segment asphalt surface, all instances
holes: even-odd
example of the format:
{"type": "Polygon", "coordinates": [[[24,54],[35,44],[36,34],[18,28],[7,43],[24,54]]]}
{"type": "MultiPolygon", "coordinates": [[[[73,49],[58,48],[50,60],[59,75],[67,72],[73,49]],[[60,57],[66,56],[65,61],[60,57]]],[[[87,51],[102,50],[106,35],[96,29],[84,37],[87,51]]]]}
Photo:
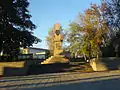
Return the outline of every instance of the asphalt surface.
{"type": "Polygon", "coordinates": [[[115,71],[103,72],[84,73],[76,72],[56,73],[47,74],[35,75],[25,76],[7,77],[1,77],[0,80],[0,90],[120,90],[120,71],[118,70],[115,71]]]}

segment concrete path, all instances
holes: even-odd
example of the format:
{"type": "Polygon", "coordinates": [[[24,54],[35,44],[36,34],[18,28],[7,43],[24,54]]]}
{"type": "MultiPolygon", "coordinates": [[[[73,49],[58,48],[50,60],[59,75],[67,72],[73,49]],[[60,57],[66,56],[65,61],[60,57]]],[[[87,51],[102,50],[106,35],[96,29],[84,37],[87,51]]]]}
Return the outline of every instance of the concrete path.
{"type": "Polygon", "coordinates": [[[120,90],[120,72],[118,69],[117,71],[103,72],[85,73],[76,72],[60,73],[46,74],[36,75],[24,76],[14,77],[10,77],[0,78],[0,90],[41,90],[39,89],[44,90],[120,90]]]}

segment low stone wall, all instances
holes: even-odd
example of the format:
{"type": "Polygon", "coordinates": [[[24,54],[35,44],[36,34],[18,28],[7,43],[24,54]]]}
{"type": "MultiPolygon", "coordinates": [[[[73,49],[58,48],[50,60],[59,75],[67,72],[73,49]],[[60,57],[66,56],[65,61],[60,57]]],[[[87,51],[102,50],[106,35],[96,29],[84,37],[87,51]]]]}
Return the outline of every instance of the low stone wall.
{"type": "Polygon", "coordinates": [[[95,58],[90,60],[90,64],[93,70],[96,71],[102,71],[111,70],[120,69],[120,58],[116,57],[108,57],[104,58],[99,58],[99,60],[98,60],[95,58]]]}
{"type": "Polygon", "coordinates": [[[36,63],[36,61],[34,60],[27,60],[29,61],[25,61],[11,62],[0,62],[0,76],[13,76],[22,75],[26,75],[28,70],[29,66],[36,63]]]}

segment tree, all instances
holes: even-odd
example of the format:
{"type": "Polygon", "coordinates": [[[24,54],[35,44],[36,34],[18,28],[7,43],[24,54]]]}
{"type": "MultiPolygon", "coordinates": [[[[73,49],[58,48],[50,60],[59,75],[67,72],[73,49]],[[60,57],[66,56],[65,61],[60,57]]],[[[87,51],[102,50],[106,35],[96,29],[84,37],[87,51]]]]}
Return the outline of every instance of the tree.
{"type": "Polygon", "coordinates": [[[53,38],[54,33],[54,29],[52,28],[51,28],[48,33],[48,37],[47,35],[46,38],[47,45],[50,51],[50,55],[53,55],[54,46],[53,45],[53,40],[54,36],[53,38]]]}
{"type": "Polygon", "coordinates": [[[109,45],[107,46],[111,46],[113,47],[110,47],[114,49],[110,52],[115,52],[120,55],[120,0],[104,0],[102,3],[102,8],[103,6],[102,10],[104,18],[106,21],[109,27],[109,45]]]}
{"type": "Polygon", "coordinates": [[[29,4],[28,0],[4,0],[0,2],[0,52],[4,52],[3,53],[11,55],[12,54],[17,54],[19,52],[19,48],[22,47],[27,47],[32,46],[33,43],[36,43],[40,41],[40,39],[39,39],[33,35],[33,31],[36,27],[32,22],[30,19],[31,17],[27,8],[28,8],[29,4]]]}
{"type": "Polygon", "coordinates": [[[69,45],[67,49],[68,49],[69,53],[70,51],[72,56],[73,56],[80,51],[80,46],[82,42],[83,38],[81,31],[82,31],[82,27],[80,27],[80,25],[74,22],[73,22],[68,26],[70,26],[70,30],[67,35],[67,40],[69,45]]]}
{"type": "Polygon", "coordinates": [[[103,19],[102,15],[101,14],[100,8],[95,4],[93,4],[92,3],[91,8],[87,9],[84,14],[79,15],[79,16],[76,21],[70,24],[70,28],[71,32],[68,36],[69,37],[68,39],[70,40],[68,40],[70,44],[69,50],[73,53],[77,53],[78,55],[82,55],[81,54],[85,56],[88,56],[89,58],[93,57],[97,57],[97,59],[100,53],[100,47],[103,43],[104,45],[104,39],[106,35],[107,31],[107,25],[103,19]]]}

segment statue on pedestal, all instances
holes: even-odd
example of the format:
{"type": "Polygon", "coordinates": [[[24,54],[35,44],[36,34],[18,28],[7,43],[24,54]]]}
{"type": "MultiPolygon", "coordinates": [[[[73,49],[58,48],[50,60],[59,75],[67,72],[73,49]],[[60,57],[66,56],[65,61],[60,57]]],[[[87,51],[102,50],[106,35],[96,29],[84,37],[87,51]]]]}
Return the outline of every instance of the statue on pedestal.
{"type": "Polygon", "coordinates": [[[54,53],[53,56],[49,57],[49,58],[42,62],[40,63],[43,64],[49,64],[62,63],[69,63],[69,60],[63,57],[65,56],[60,54],[63,53],[62,45],[63,39],[63,34],[62,36],[60,29],[61,31],[61,27],[59,23],[58,25],[58,23],[54,25],[54,33],[53,46],[54,46],[53,53],[54,53]]]}

